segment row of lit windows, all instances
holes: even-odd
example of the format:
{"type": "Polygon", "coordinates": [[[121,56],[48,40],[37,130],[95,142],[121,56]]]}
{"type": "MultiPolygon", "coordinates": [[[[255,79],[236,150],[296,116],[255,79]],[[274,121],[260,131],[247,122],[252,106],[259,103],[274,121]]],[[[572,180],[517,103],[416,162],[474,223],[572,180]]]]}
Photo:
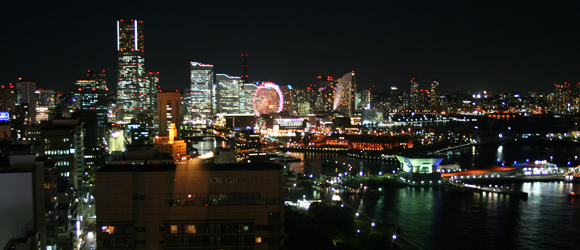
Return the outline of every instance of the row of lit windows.
{"type": "Polygon", "coordinates": [[[174,234],[202,234],[225,233],[246,233],[251,232],[251,224],[238,223],[238,224],[231,223],[221,224],[209,224],[206,223],[202,224],[197,224],[175,225],[170,225],[167,233],[174,234]],[[223,231],[221,230],[223,226],[223,231]]]}
{"type": "Polygon", "coordinates": [[[169,201],[169,206],[216,206],[239,205],[267,205],[265,204],[273,205],[278,203],[277,198],[262,198],[260,193],[232,193],[226,194],[223,193],[219,194],[202,194],[174,195],[169,201]]]}
{"type": "Polygon", "coordinates": [[[68,161],[59,161],[55,163],[55,166],[69,166],[70,164],[70,162],[68,161]]]}
{"type": "Polygon", "coordinates": [[[66,150],[45,150],[44,153],[46,155],[64,155],[73,154],[75,153],[75,149],[73,148],[66,150]]]}

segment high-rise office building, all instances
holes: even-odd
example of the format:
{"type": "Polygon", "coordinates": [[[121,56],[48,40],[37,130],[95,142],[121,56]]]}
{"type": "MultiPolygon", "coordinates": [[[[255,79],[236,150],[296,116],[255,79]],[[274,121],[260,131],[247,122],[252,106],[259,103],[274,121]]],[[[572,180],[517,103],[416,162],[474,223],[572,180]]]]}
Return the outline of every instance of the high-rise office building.
{"type": "Polygon", "coordinates": [[[216,113],[233,114],[240,113],[240,99],[242,86],[243,86],[241,77],[231,76],[224,74],[216,74],[215,95],[216,113]]]}
{"type": "Polygon", "coordinates": [[[309,96],[309,94],[311,91],[311,87],[306,87],[308,88],[294,88],[295,92],[294,98],[295,108],[297,115],[302,116],[304,116],[311,113],[311,104],[309,96]]]}
{"type": "Polygon", "coordinates": [[[410,99],[409,101],[410,107],[408,107],[412,110],[416,110],[419,109],[419,81],[414,78],[412,78],[411,81],[410,95],[410,99]]]}
{"type": "Polygon", "coordinates": [[[83,177],[85,173],[84,154],[83,125],[79,119],[55,119],[47,121],[43,121],[40,126],[39,151],[39,156],[45,156],[47,160],[55,162],[56,170],[60,183],[65,183],[69,185],[74,192],[79,191],[78,196],[82,195],[83,185],[83,177]]]}
{"type": "Polygon", "coordinates": [[[570,101],[570,93],[569,91],[570,85],[565,82],[564,84],[554,84],[555,86],[555,91],[554,100],[552,103],[553,112],[559,114],[565,114],[569,113],[571,104],[570,101]]]}
{"type": "Polygon", "coordinates": [[[191,123],[197,123],[206,124],[211,117],[212,111],[212,89],[214,81],[214,76],[213,65],[199,63],[197,62],[191,62],[191,87],[186,91],[185,100],[185,104],[187,105],[186,114],[191,123]]]}
{"type": "Polygon", "coordinates": [[[16,111],[16,105],[18,101],[17,94],[16,86],[11,83],[7,84],[9,85],[4,85],[0,86],[0,111],[4,111],[8,112],[12,115],[14,115],[16,111]]]}
{"type": "Polygon", "coordinates": [[[81,77],[76,79],[75,86],[78,88],[80,88],[84,90],[93,90],[91,89],[105,90],[107,89],[106,76],[105,70],[98,71],[94,71],[88,70],[87,73],[86,77],[81,77]]]}
{"type": "Polygon", "coordinates": [[[28,125],[32,125],[36,123],[36,85],[34,80],[32,79],[19,78],[17,89],[17,103],[19,106],[24,117],[24,123],[28,125]]]}
{"type": "Polygon", "coordinates": [[[117,21],[117,39],[118,61],[118,68],[116,104],[117,120],[118,123],[129,123],[132,118],[137,118],[139,114],[146,113],[154,113],[154,94],[157,88],[156,84],[151,82],[146,75],[145,69],[144,46],[144,28],[143,21],[135,20],[121,20],[117,21]]]}
{"type": "Polygon", "coordinates": [[[54,90],[47,90],[39,89],[35,91],[36,98],[36,121],[38,122],[45,121],[49,119],[49,114],[53,112],[55,108],[55,103],[54,90]]]}
{"type": "Polygon", "coordinates": [[[254,83],[243,83],[243,88],[241,92],[240,111],[240,113],[245,114],[254,114],[252,101],[254,92],[255,92],[258,86],[254,83]]]}
{"type": "Polygon", "coordinates": [[[162,91],[157,94],[158,100],[158,113],[159,135],[168,135],[169,133],[170,124],[175,124],[177,131],[177,136],[181,135],[180,134],[181,122],[181,96],[179,92],[175,91],[162,91]]]}
{"type": "Polygon", "coordinates": [[[433,79],[431,83],[430,99],[431,106],[432,108],[436,108],[440,106],[439,99],[439,80],[433,79]]]}
{"type": "Polygon", "coordinates": [[[283,110],[284,112],[294,116],[297,115],[297,114],[294,101],[295,101],[294,95],[295,97],[295,92],[292,86],[290,85],[281,85],[280,88],[283,94],[284,105],[283,110]]]}
{"type": "Polygon", "coordinates": [[[371,108],[372,95],[370,89],[365,89],[360,92],[361,94],[361,100],[358,106],[359,106],[359,109],[366,110],[372,109],[371,108]]]}
{"type": "Polygon", "coordinates": [[[86,77],[78,78],[75,83],[77,90],[75,93],[76,102],[80,104],[78,108],[83,111],[94,112],[97,121],[98,133],[98,138],[101,138],[105,136],[104,132],[106,125],[108,122],[108,111],[111,97],[106,82],[106,75],[104,70],[100,71],[92,72],[89,70],[86,77]]]}
{"type": "Polygon", "coordinates": [[[314,109],[325,111],[333,111],[333,101],[335,97],[336,88],[339,82],[335,80],[332,76],[328,76],[325,78],[318,76],[318,83],[310,86],[311,91],[309,91],[309,95],[311,106],[314,109]]]}
{"type": "Polygon", "coordinates": [[[388,99],[388,105],[389,109],[393,112],[397,112],[403,108],[402,105],[401,94],[399,91],[398,87],[394,86],[391,86],[391,87],[388,99]]]}

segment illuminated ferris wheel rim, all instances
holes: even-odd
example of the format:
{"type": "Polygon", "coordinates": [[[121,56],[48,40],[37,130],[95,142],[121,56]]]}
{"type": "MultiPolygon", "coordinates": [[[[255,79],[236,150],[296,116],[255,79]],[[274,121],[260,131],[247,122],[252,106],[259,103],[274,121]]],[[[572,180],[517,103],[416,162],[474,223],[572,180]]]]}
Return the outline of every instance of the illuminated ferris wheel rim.
{"type": "Polygon", "coordinates": [[[278,113],[282,112],[283,108],[284,98],[281,90],[277,84],[270,82],[263,82],[258,86],[254,92],[252,101],[253,103],[253,107],[255,114],[259,115],[259,113],[256,106],[256,100],[258,93],[259,89],[268,89],[272,88],[277,92],[279,100],[279,103],[278,110],[275,112],[278,113]]]}

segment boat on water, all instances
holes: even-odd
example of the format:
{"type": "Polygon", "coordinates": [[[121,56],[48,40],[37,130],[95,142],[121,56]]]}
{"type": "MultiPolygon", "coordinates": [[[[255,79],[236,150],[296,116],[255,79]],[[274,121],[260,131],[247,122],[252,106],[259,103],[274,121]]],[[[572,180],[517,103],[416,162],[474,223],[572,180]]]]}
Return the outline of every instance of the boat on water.
{"type": "Polygon", "coordinates": [[[296,157],[288,155],[283,153],[277,152],[273,153],[269,153],[268,156],[270,160],[282,162],[298,162],[302,161],[301,158],[296,157]]]}
{"type": "Polygon", "coordinates": [[[564,177],[564,181],[567,182],[580,182],[580,173],[572,173],[570,174],[566,174],[564,177]]]}
{"type": "Polygon", "coordinates": [[[568,195],[569,198],[580,198],[580,194],[576,194],[575,192],[570,192],[568,195]]]}

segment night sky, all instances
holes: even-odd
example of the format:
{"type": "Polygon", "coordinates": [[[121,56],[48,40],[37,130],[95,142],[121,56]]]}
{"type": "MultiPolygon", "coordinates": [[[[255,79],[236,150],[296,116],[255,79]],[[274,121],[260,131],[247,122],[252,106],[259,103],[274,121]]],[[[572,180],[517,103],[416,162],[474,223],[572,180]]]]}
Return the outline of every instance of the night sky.
{"type": "Polygon", "coordinates": [[[153,3],[146,1],[70,1],[65,4],[55,4],[61,1],[1,1],[0,6],[0,84],[16,82],[19,77],[34,78],[41,89],[73,89],[75,78],[84,76],[88,70],[107,70],[109,87],[115,88],[117,58],[116,43],[116,19],[136,19],[145,21],[146,71],[159,71],[161,89],[185,89],[189,83],[189,61],[196,61],[214,65],[215,72],[241,76],[241,51],[247,47],[249,65],[248,74],[251,81],[270,81],[282,85],[304,86],[316,83],[317,75],[338,77],[355,69],[359,86],[366,88],[387,89],[392,85],[408,90],[410,78],[420,80],[420,88],[428,88],[429,80],[439,79],[442,90],[497,91],[533,91],[554,92],[554,83],[568,82],[574,87],[580,80],[580,1],[477,1],[443,1],[411,1],[367,3],[327,1],[161,1],[153,3]]]}

